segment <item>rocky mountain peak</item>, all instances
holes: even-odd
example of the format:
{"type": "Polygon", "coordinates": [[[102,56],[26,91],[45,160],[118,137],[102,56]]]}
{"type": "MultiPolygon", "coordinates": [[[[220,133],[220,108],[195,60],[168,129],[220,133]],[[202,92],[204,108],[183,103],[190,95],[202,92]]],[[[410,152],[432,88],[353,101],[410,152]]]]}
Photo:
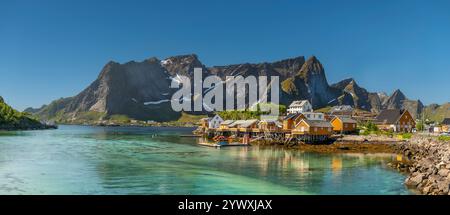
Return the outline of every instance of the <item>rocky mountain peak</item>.
{"type": "Polygon", "coordinates": [[[342,80],[330,86],[332,87],[340,90],[344,90],[348,85],[351,85],[356,84],[355,80],[352,78],[349,78],[342,80]]]}
{"type": "Polygon", "coordinates": [[[159,59],[155,57],[152,57],[147,59],[143,62],[151,63],[151,64],[155,63],[159,63],[161,61],[159,59]]]}
{"type": "Polygon", "coordinates": [[[309,75],[313,75],[317,74],[324,75],[324,69],[322,65],[318,59],[314,56],[311,56],[305,63],[302,67],[301,70],[301,74],[302,72],[305,76],[309,75]]]}
{"type": "Polygon", "coordinates": [[[193,75],[194,68],[203,68],[204,73],[206,69],[204,65],[201,63],[196,54],[189,54],[187,55],[182,55],[174,56],[164,59],[166,60],[161,61],[161,65],[166,69],[169,74],[173,76],[177,74],[192,77],[193,75]]]}
{"type": "Polygon", "coordinates": [[[390,99],[397,101],[400,101],[408,99],[406,97],[401,90],[397,89],[397,91],[396,89],[390,97],[390,99]]]}
{"type": "MultiPolygon", "coordinates": [[[[104,114],[111,116],[116,114],[123,115],[136,119],[169,120],[173,120],[180,114],[169,111],[170,98],[174,91],[169,86],[175,75],[184,75],[192,78],[194,69],[198,67],[203,68],[204,78],[208,75],[217,75],[221,77],[241,75],[245,77],[250,76],[278,76],[281,82],[280,101],[283,105],[288,105],[294,100],[309,99],[315,108],[337,105],[351,105],[358,108],[370,111],[377,111],[387,108],[396,108],[409,107],[410,111],[420,112],[423,106],[420,101],[409,101],[400,90],[396,90],[392,95],[385,99],[377,93],[371,93],[358,85],[355,80],[351,78],[345,79],[331,86],[327,83],[324,67],[315,56],[311,56],[305,62],[305,57],[301,56],[272,62],[252,63],[247,63],[221,66],[205,67],[195,54],[171,56],[163,60],[153,57],[141,62],[132,61],[122,64],[112,61],[108,62],[102,70],[98,78],[91,83],[88,87],[76,96],[54,101],[47,106],[31,111],[44,118],[53,118],[59,113],[63,114],[66,120],[71,120],[80,117],[82,113],[93,112],[104,114]]],[[[249,92],[238,94],[238,96],[244,96],[249,92]]]]}

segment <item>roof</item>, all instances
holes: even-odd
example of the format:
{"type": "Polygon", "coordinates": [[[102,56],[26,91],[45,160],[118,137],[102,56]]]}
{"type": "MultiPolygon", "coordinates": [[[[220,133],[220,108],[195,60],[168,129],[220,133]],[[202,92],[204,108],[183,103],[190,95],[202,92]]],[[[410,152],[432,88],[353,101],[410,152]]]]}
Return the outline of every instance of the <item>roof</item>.
{"type": "Polygon", "coordinates": [[[243,120],[245,121],[241,123],[240,126],[240,127],[245,128],[249,127],[253,124],[259,121],[255,119],[252,120],[243,120]]]}
{"type": "Polygon", "coordinates": [[[241,122],[242,124],[244,120],[237,120],[235,121],[230,124],[229,123],[229,127],[234,127],[241,124],[241,122]]]}
{"type": "Polygon", "coordinates": [[[357,123],[357,121],[351,118],[347,117],[341,117],[337,116],[334,118],[337,118],[343,122],[344,123],[357,123]]]}
{"type": "Polygon", "coordinates": [[[286,120],[294,118],[295,116],[299,114],[300,113],[293,113],[289,114],[285,117],[284,116],[283,120],[286,120]]]}
{"type": "Polygon", "coordinates": [[[352,107],[349,105],[341,105],[339,106],[335,106],[330,109],[330,112],[339,111],[353,111],[353,107],[352,107]]]}
{"type": "MultiPolygon", "coordinates": [[[[332,127],[331,123],[326,121],[318,120],[306,120],[304,119],[301,121],[305,121],[309,126],[314,127],[332,127]]],[[[299,124],[301,122],[300,120],[299,124]]]]}
{"type": "Polygon", "coordinates": [[[235,121],[233,120],[226,120],[220,123],[222,125],[228,125],[233,123],[235,121]]]}
{"type": "Polygon", "coordinates": [[[398,109],[386,109],[388,110],[383,110],[375,119],[375,121],[379,123],[390,124],[396,124],[399,119],[404,112],[404,110],[398,109]]]}
{"type": "Polygon", "coordinates": [[[277,126],[282,126],[281,122],[277,120],[272,120],[266,119],[264,120],[260,120],[260,123],[265,122],[269,123],[273,123],[277,126]]]}
{"type": "Polygon", "coordinates": [[[293,113],[291,114],[290,114],[283,118],[283,120],[294,119],[295,119],[300,116],[304,114],[302,113],[293,113]]]}
{"type": "Polygon", "coordinates": [[[289,107],[296,106],[303,106],[307,104],[308,103],[310,102],[307,100],[296,100],[298,101],[293,101],[289,106],[289,107]]]}
{"type": "Polygon", "coordinates": [[[200,121],[210,121],[212,119],[210,118],[204,118],[200,119],[200,121]]]}
{"type": "Polygon", "coordinates": [[[442,124],[446,125],[450,125],[450,118],[445,118],[442,122],[442,124]]]}
{"type": "Polygon", "coordinates": [[[259,120],[254,119],[252,120],[237,120],[230,124],[228,125],[231,127],[240,126],[238,127],[246,128],[257,122],[259,120]]]}

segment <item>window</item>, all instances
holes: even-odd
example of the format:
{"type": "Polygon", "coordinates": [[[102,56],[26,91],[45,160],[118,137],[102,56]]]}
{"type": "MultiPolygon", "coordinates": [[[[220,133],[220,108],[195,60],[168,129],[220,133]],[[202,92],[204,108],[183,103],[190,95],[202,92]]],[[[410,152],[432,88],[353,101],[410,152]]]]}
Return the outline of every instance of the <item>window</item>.
{"type": "Polygon", "coordinates": [[[315,126],[314,131],[317,132],[318,130],[317,126],[316,128],[315,126]]]}

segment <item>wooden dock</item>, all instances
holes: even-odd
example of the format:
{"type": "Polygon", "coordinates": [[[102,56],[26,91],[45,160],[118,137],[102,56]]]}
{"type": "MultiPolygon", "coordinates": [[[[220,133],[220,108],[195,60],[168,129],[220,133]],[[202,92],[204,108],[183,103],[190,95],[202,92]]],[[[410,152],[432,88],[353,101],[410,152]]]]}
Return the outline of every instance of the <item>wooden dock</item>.
{"type": "Polygon", "coordinates": [[[204,146],[219,148],[224,147],[242,146],[240,147],[245,146],[250,146],[250,144],[245,144],[236,142],[232,143],[223,144],[211,143],[206,143],[202,142],[197,144],[204,146]]]}

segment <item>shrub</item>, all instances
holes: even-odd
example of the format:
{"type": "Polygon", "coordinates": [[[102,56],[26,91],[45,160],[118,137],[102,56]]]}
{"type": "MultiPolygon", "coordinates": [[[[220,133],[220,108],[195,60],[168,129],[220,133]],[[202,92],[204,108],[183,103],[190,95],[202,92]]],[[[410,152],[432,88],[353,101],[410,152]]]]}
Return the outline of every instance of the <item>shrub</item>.
{"type": "Polygon", "coordinates": [[[450,136],[446,136],[442,135],[443,136],[439,136],[438,139],[438,140],[443,141],[450,141],[450,136]]]}
{"type": "Polygon", "coordinates": [[[410,139],[412,136],[412,134],[410,133],[404,133],[401,135],[402,139],[410,139]]]}

